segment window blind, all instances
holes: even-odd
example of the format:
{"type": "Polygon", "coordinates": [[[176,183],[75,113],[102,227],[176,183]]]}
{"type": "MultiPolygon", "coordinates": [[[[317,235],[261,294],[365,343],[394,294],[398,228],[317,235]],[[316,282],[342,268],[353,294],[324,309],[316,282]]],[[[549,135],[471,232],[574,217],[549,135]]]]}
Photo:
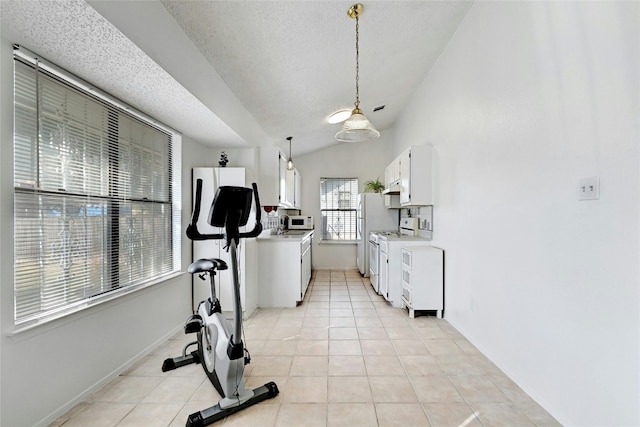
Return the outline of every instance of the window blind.
{"type": "Polygon", "coordinates": [[[38,60],[27,61],[16,55],[14,63],[14,204],[15,259],[14,288],[16,326],[65,312],[157,280],[180,269],[180,175],[181,149],[179,140],[174,142],[174,135],[108,101],[105,96],[95,96],[65,77],[44,70],[38,66],[38,60]]]}
{"type": "Polygon", "coordinates": [[[358,182],[357,178],[321,178],[320,183],[320,194],[321,216],[322,221],[321,228],[321,236],[322,240],[356,240],[357,202],[358,182]]]}

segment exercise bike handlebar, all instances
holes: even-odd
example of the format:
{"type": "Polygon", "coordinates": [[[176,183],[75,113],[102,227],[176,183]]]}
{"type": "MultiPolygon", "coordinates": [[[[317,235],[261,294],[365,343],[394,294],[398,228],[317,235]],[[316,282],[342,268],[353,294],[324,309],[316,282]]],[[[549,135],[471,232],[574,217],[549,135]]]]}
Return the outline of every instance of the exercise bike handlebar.
{"type": "Polygon", "coordinates": [[[246,238],[257,237],[261,233],[263,229],[261,221],[261,209],[258,191],[257,184],[253,181],[252,186],[255,204],[255,222],[254,227],[251,231],[239,234],[239,238],[246,238]]]}
{"type": "MultiPolygon", "coordinates": [[[[187,227],[186,234],[189,239],[194,240],[220,240],[225,238],[225,235],[221,233],[207,234],[203,234],[198,230],[197,223],[199,218],[201,206],[202,186],[203,184],[202,179],[198,178],[196,182],[196,187],[195,204],[190,223],[187,227]]],[[[237,234],[239,238],[244,238],[257,237],[262,232],[261,213],[261,209],[258,192],[257,185],[254,181],[252,184],[256,210],[255,208],[256,215],[254,228],[251,231],[237,234]]]]}

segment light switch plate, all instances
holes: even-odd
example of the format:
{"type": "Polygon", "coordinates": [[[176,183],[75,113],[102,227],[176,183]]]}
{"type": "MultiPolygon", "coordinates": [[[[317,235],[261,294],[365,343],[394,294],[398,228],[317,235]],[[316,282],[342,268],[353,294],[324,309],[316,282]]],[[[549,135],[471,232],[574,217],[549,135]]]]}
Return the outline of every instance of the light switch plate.
{"type": "Polygon", "coordinates": [[[599,177],[589,177],[580,179],[578,187],[578,200],[595,200],[599,199],[599,177]]]}

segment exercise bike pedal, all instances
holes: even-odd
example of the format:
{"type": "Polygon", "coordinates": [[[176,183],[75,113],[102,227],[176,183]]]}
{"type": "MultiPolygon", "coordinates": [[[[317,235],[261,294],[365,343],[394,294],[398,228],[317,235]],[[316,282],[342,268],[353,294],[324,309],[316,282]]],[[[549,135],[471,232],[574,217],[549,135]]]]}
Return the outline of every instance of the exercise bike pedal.
{"type": "Polygon", "coordinates": [[[202,317],[200,315],[196,314],[189,318],[185,324],[184,328],[185,334],[195,333],[200,331],[203,325],[202,317]]]}

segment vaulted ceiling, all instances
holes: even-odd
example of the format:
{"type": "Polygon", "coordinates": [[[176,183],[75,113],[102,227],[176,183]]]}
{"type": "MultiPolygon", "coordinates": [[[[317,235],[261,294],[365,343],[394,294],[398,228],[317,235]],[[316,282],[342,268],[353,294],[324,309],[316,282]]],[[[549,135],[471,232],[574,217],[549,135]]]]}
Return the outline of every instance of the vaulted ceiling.
{"type": "MultiPolygon", "coordinates": [[[[1,32],[9,41],[23,46],[152,116],[190,138],[207,145],[225,147],[244,147],[276,144],[288,151],[287,136],[293,136],[293,155],[299,155],[339,143],[333,138],[341,125],[326,123],[327,116],[337,109],[352,108],[355,97],[355,22],[346,15],[353,1],[103,1],[65,0],[49,1],[1,0],[0,5],[1,32]]],[[[417,87],[421,83],[460,24],[471,5],[469,1],[370,1],[364,3],[364,12],[360,19],[360,97],[362,110],[378,130],[390,129],[417,87]],[[385,109],[373,112],[380,105],[385,109]]]]}

